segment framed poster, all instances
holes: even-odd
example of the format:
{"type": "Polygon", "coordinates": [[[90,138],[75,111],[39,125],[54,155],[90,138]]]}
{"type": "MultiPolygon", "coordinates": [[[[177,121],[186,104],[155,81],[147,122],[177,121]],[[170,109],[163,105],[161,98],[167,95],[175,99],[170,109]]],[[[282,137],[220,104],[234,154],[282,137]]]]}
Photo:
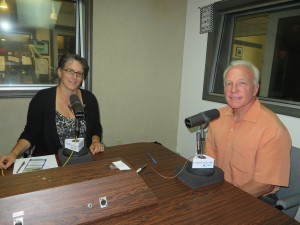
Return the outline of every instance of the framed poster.
{"type": "Polygon", "coordinates": [[[242,57],[243,53],[243,48],[241,47],[236,47],[236,49],[235,56],[238,57],[242,57]]]}
{"type": "Polygon", "coordinates": [[[49,55],[49,41],[43,40],[37,40],[33,39],[32,38],[31,43],[33,46],[36,52],[37,52],[42,55],[49,55]]]}

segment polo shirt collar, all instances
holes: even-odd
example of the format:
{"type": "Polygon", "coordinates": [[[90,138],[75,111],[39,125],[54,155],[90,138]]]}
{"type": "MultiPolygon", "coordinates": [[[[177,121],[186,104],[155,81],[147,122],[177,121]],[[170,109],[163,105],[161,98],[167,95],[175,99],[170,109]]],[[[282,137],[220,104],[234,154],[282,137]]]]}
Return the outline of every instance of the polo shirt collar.
{"type": "MultiPolygon", "coordinates": [[[[243,120],[252,122],[256,122],[258,119],[259,113],[261,109],[261,104],[258,99],[257,97],[256,99],[252,105],[249,109],[245,116],[244,115],[243,120]]],[[[225,111],[225,115],[228,116],[233,116],[233,109],[228,106],[227,106],[225,111]]]]}

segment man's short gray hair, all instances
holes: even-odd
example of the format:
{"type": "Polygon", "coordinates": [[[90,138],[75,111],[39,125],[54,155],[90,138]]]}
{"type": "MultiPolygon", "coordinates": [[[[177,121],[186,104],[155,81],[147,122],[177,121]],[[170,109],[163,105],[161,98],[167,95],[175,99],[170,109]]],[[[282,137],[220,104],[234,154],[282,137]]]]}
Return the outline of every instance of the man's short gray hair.
{"type": "Polygon", "coordinates": [[[228,67],[225,70],[223,74],[223,79],[225,82],[225,77],[227,73],[232,67],[237,66],[245,66],[249,68],[252,72],[254,76],[254,81],[253,79],[254,85],[259,84],[260,74],[258,68],[252,63],[248,61],[244,60],[234,60],[236,61],[232,61],[228,67]]]}

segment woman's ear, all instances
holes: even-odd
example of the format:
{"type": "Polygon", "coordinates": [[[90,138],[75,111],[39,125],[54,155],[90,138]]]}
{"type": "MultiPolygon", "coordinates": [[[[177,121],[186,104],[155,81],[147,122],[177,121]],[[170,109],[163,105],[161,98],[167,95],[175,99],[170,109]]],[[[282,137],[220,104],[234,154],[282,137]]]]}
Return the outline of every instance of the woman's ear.
{"type": "Polygon", "coordinates": [[[61,69],[59,67],[57,70],[58,77],[61,78],[61,69]]]}

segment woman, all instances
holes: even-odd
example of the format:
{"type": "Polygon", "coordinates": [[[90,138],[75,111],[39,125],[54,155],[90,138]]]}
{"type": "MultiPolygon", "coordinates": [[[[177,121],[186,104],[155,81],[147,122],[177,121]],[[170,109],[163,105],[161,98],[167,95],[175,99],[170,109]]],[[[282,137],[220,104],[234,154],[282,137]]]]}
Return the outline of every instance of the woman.
{"type": "Polygon", "coordinates": [[[57,154],[59,149],[64,146],[64,140],[68,138],[74,138],[75,132],[75,117],[73,112],[70,108],[70,96],[75,93],[85,106],[85,117],[79,121],[80,127],[80,132],[79,137],[83,137],[85,141],[85,146],[89,147],[92,154],[104,151],[104,147],[101,143],[102,131],[102,127],[100,123],[100,114],[97,100],[91,92],[79,88],[89,69],[88,65],[85,59],[77,55],[67,53],[60,58],[57,71],[60,81],[58,86],[42,90],[37,93],[30,102],[27,117],[27,122],[25,128],[13,149],[7,154],[0,158],[0,167],[6,169],[14,163],[17,157],[24,153],[25,151],[34,146],[33,156],[39,156],[44,155],[57,154]]]}

